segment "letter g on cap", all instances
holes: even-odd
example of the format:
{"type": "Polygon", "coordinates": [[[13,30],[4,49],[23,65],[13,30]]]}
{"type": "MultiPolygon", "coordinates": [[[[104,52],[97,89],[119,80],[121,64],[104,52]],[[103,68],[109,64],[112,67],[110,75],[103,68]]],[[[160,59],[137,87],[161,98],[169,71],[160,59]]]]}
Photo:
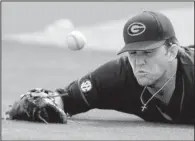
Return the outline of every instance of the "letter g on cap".
{"type": "Polygon", "coordinates": [[[127,29],[127,33],[131,36],[136,36],[141,34],[144,33],[145,29],[146,31],[146,27],[143,23],[137,22],[133,22],[135,23],[130,24],[128,28],[127,29]]]}

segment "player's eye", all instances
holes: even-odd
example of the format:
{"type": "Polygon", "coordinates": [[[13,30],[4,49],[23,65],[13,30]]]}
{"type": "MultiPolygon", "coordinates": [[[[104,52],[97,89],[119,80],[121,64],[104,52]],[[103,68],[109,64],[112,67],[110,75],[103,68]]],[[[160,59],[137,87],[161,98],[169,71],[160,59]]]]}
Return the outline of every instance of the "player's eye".
{"type": "Polygon", "coordinates": [[[144,54],[149,55],[150,55],[154,52],[150,51],[144,51],[144,54]]]}
{"type": "Polygon", "coordinates": [[[147,54],[152,53],[151,51],[144,51],[146,52],[143,52],[147,54]]]}
{"type": "Polygon", "coordinates": [[[130,55],[135,55],[136,53],[136,51],[132,51],[134,52],[129,52],[130,55]]]}

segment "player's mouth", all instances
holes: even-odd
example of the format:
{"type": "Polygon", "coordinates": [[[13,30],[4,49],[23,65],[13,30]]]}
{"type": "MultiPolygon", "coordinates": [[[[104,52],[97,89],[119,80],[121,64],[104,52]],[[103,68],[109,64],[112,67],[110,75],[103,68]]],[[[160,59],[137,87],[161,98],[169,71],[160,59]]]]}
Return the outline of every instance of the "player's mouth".
{"type": "Polygon", "coordinates": [[[146,76],[148,73],[146,71],[140,70],[138,71],[136,71],[136,75],[139,76],[146,76]]]}
{"type": "Polygon", "coordinates": [[[139,70],[137,71],[135,72],[137,73],[141,73],[139,74],[146,73],[148,72],[144,70],[139,70]]]}

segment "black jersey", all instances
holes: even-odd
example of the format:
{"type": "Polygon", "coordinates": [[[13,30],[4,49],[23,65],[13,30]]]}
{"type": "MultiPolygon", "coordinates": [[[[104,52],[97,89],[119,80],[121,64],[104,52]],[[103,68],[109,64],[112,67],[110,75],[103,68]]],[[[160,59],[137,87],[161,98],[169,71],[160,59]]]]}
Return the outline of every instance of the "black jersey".
{"type": "MultiPolygon", "coordinates": [[[[165,104],[161,101],[154,97],[149,103],[147,109],[143,112],[141,108],[143,105],[140,100],[140,96],[143,91],[144,87],[140,86],[137,82],[130,65],[127,57],[122,57],[118,59],[108,62],[98,68],[92,72],[71,83],[67,88],[70,96],[62,97],[64,104],[64,108],[66,112],[72,115],[84,112],[94,108],[103,109],[110,109],[118,111],[136,115],[143,119],[147,121],[165,122],[178,123],[187,123],[195,121],[195,105],[194,82],[194,51],[185,47],[186,55],[178,54],[177,58],[178,60],[178,67],[176,75],[176,87],[168,105],[165,104]]],[[[143,95],[143,101],[147,101],[152,95],[146,90],[143,95]]]]}

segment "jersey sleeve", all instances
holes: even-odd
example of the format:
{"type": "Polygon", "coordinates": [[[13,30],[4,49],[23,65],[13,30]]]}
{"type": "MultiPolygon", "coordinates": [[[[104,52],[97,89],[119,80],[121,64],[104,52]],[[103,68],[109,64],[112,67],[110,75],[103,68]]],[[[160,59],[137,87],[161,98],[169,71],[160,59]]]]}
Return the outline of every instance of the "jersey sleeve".
{"type": "Polygon", "coordinates": [[[71,115],[72,115],[88,111],[89,110],[94,108],[105,109],[116,109],[120,103],[121,96],[120,95],[124,89],[125,83],[127,78],[126,73],[127,75],[127,68],[125,67],[129,66],[129,64],[127,59],[121,57],[121,58],[108,62],[98,68],[92,72],[87,74],[79,79],[74,81],[68,85],[67,90],[70,96],[66,97],[62,97],[64,103],[64,107],[65,111],[71,115]]]}

